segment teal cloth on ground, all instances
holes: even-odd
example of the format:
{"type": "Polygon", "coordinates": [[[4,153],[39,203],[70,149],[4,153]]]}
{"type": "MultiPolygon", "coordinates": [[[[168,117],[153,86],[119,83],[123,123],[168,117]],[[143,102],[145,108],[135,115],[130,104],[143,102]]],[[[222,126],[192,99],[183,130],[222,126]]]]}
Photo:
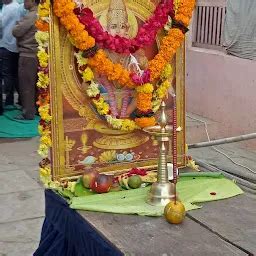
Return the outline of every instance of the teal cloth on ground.
{"type": "Polygon", "coordinates": [[[21,111],[16,109],[15,107],[8,107],[8,110],[5,110],[4,114],[0,117],[0,138],[28,138],[32,137],[39,136],[38,131],[38,127],[39,119],[38,115],[34,120],[17,120],[13,118],[22,113],[21,112],[21,111]]]}
{"type": "MultiPolygon", "coordinates": [[[[152,216],[159,216],[163,215],[164,207],[160,207],[152,206],[146,203],[146,198],[150,187],[140,188],[141,189],[128,190],[117,192],[110,192],[106,194],[97,194],[81,197],[72,197],[70,207],[74,209],[102,212],[125,214],[134,214],[152,216]]],[[[216,173],[207,173],[189,173],[181,175],[177,184],[177,188],[178,196],[185,206],[186,211],[201,208],[200,203],[224,199],[236,196],[244,192],[232,181],[225,178],[222,174],[216,173]]]]}

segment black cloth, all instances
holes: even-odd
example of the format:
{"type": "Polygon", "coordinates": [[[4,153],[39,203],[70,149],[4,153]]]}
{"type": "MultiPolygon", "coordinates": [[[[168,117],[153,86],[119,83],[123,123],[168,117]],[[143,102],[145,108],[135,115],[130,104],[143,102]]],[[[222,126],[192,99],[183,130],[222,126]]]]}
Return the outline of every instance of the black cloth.
{"type": "Polygon", "coordinates": [[[0,48],[0,58],[2,63],[0,71],[1,74],[0,77],[2,77],[4,84],[4,91],[6,95],[5,105],[13,105],[14,103],[14,94],[15,88],[18,92],[18,61],[19,55],[4,48],[0,48]]]}
{"type": "Polygon", "coordinates": [[[46,215],[42,229],[39,247],[33,255],[36,256],[118,256],[123,255],[117,248],[108,241],[80,215],[74,210],[70,209],[66,201],[51,190],[46,190],[45,193],[46,210],[46,215]]]}

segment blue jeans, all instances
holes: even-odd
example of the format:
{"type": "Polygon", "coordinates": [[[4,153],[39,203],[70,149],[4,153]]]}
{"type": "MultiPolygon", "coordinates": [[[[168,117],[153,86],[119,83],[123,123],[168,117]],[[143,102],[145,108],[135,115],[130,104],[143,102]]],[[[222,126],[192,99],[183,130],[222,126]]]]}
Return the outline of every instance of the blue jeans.
{"type": "Polygon", "coordinates": [[[0,79],[3,80],[4,84],[4,90],[3,89],[1,81],[0,83],[0,87],[1,87],[0,91],[1,95],[1,99],[2,97],[3,90],[5,92],[6,96],[5,105],[13,105],[14,103],[14,92],[15,88],[18,92],[18,60],[19,56],[18,53],[15,53],[11,52],[4,48],[0,48],[0,60],[1,64],[0,69],[0,79]]]}

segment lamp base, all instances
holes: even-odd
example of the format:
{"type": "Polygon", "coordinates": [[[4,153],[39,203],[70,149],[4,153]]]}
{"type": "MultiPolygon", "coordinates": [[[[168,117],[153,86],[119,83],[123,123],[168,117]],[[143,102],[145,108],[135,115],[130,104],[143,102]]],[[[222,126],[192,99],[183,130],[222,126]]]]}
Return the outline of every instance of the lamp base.
{"type": "Polygon", "coordinates": [[[169,182],[164,183],[160,183],[157,182],[153,183],[148,195],[147,202],[148,204],[153,205],[160,206],[164,206],[175,198],[175,193],[174,184],[169,182]]]}

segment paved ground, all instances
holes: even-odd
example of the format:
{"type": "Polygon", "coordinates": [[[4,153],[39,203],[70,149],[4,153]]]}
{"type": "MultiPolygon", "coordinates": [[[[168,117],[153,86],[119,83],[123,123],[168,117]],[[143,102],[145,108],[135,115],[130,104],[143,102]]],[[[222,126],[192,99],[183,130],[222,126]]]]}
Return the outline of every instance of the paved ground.
{"type": "Polygon", "coordinates": [[[1,180],[0,192],[0,256],[27,256],[32,255],[38,244],[40,237],[40,230],[42,225],[44,214],[44,198],[43,189],[38,182],[38,163],[40,158],[37,155],[36,151],[38,144],[38,139],[36,138],[26,140],[0,140],[0,182],[1,180]]]}
{"type": "MultiPolygon", "coordinates": [[[[0,256],[27,256],[32,255],[38,244],[44,215],[44,197],[43,190],[38,181],[38,163],[40,160],[36,152],[38,144],[38,138],[24,140],[0,140],[0,182],[1,180],[0,192],[0,256]]],[[[205,204],[201,210],[189,212],[186,226],[176,228],[180,238],[180,243],[175,245],[183,247],[182,240],[182,234],[191,234],[191,230],[198,230],[197,236],[193,231],[193,248],[200,247],[201,254],[194,254],[192,250],[180,255],[207,255],[202,253],[208,249],[216,247],[216,251],[209,255],[252,255],[256,254],[256,223],[255,219],[256,213],[256,200],[255,195],[249,194],[245,194],[232,199],[205,204]]],[[[225,157],[211,149],[204,148],[192,150],[189,153],[197,158],[202,159],[207,162],[219,166],[223,169],[229,168],[233,170],[248,172],[248,170],[234,165],[225,157]]],[[[227,153],[238,161],[247,166],[255,169],[256,152],[250,152],[238,149],[237,143],[232,145],[222,146],[221,150],[227,153]]]]}

